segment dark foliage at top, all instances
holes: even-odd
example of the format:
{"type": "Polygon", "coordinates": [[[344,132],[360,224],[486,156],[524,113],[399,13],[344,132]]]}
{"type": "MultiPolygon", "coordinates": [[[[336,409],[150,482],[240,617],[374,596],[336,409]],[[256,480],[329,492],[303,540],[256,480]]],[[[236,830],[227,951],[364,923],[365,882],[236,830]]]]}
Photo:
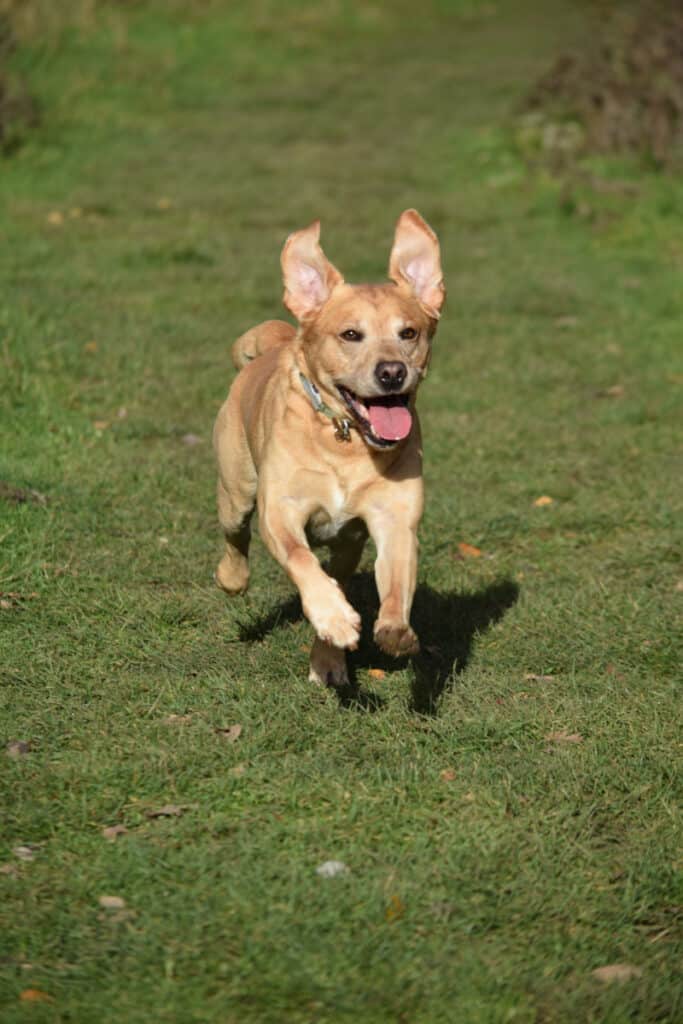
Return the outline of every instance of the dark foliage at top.
{"type": "Polygon", "coordinates": [[[15,47],[15,37],[9,19],[0,12],[0,153],[9,153],[20,145],[28,129],[38,121],[38,106],[20,79],[9,71],[9,59],[15,47]]]}
{"type": "Polygon", "coordinates": [[[586,152],[637,152],[661,166],[680,164],[683,153],[683,7],[679,0],[654,0],[632,6],[626,11],[618,10],[610,15],[593,43],[581,50],[562,54],[535,85],[527,100],[528,109],[542,112],[549,117],[577,122],[580,126],[579,147],[586,152]]]}

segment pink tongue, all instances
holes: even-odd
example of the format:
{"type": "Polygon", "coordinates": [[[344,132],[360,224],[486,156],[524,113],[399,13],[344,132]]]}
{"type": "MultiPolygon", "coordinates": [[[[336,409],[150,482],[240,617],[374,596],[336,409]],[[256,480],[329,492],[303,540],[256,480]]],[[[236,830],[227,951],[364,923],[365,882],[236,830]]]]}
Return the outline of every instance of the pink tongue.
{"type": "Polygon", "coordinates": [[[399,404],[392,406],[377,404],[371,404],[366,400],[370,422],[377,437],[386,440],[401,440],[408,436],[411,429],[412,419],[410,411],[406,406],[399,404]]]}

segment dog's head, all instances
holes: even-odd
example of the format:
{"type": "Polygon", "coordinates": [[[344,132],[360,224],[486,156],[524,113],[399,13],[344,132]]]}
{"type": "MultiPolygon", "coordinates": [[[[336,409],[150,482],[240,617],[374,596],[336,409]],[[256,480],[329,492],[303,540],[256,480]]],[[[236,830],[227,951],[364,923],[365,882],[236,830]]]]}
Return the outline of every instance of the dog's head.
{"type": "Polygon", "coordinates": [[[429,363],[431,344],[445,296],[437,237],[415,210],[406,210],[398,220],[389,265],[390,284],[376,285],[347,285],[338,270],[327,260],[319,244],[320,226],[318,221],[288,238],[281,257],[285,288],[284,303],[301,324],[304,351],[311,377],[339,418],[351,418],[370,447],[382,450],[397,445],[410,434],[415,391],[429,363]]]}

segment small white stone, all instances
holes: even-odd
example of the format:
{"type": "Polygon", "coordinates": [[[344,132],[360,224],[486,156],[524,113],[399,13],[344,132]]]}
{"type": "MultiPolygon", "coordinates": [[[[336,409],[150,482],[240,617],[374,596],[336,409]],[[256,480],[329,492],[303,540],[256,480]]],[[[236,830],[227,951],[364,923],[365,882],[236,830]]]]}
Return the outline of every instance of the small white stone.
{"type": "Polygon", "coordinates": [[[323,863],[316,868],[316,872],[320,877],[327,878],[331,878],[348,873],[349,869],[347,865],[340,861],[334,860],[330,860],[323,863]]]}

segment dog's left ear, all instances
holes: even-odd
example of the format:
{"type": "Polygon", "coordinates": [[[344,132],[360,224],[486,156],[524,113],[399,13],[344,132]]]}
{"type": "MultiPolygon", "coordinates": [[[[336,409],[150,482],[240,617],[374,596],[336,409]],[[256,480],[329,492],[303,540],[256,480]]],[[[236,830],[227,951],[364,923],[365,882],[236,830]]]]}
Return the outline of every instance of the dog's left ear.
{"type": "Polygon", "coordinates": [[[292,234],[287,239],[281,255],[281,263],[285,288],[283,300],[285,305],[300,322],[315,315],[323,306],[336,286],[343,283],[343,276],[326,258],[319,244],[320,222],[315,220],[309,227],[292,234]]]}
{"type": "Polygon", "coordinates": [[[433,231],[413,208],[402,213],[396,225],[395,236],[389,264],[389,276],[399,287],[408,287],[431,317],[438,320],[445,297],[445,290],[441,268],[439,243],[436,235],[433,231]]]}

